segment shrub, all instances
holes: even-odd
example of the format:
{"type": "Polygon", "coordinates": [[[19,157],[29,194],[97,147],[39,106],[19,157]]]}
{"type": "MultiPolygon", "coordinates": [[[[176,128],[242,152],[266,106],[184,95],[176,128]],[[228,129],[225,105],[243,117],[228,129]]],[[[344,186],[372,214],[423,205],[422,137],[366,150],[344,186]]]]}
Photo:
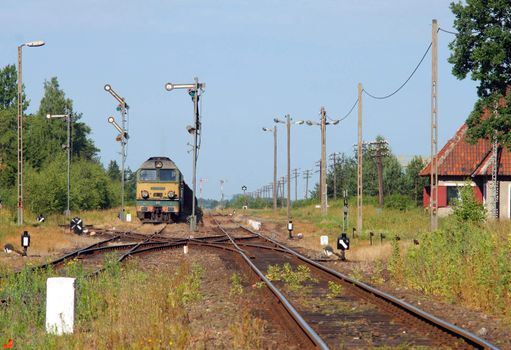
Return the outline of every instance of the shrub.
{"type": "Polygon", "coordinates": [[[476,199],[472,188],[470,179],[466,179],[464,186],[459,189],[459,198],[455,202],[453,207],[454,215],[457,220],[461,222],[465,222],[470,221],[470,222],[479,223],[484,221],[486,216],[486,211],[482,203],[478,203],[476,199]]]}

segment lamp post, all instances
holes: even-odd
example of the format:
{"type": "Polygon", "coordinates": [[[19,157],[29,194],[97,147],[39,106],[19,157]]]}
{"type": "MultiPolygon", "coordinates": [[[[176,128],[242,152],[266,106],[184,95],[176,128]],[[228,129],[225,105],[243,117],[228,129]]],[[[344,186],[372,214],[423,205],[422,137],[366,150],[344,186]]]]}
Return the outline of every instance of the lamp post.
{"type": "Polygon", "coordinates": [[[277,126],[276,124],[273,128],[269,128],[263,127],[262,130],[268,132],[273,132],[274,138],[274,163],[273,184],[273,209],[275,214],[277,211],[277,126]]]}
{"type": "Polygon", "coordinates": [[[120,133],[116,139],[121,142],[121,207],[120,218],[123,222],[125,219],[124,195],[124,168],[126,156],[125,147],[129,136],[126,130],[122,127],[116,123],[114,117],[110,116],[107,121],[114,126],[114,128],[120,133]]]}
{"type": "MultiPolygon", "coordinates": [[[[291,164],[290,159],[291,155],[290,148],[290,134],[291,129],[292,119],[288,113],[285,117],[287,119],[284,121],[277,118],[273,118],[275,123],[279,123],[286,124],[287,130],[287,213],[288,225],[291,221],[291,215],[290,210],[291,202],[290,193],[291,171],[291,164]]],[[[293,122],[296,124],[300,125],[304,123],[303,119],[293,122]]]]}
{"type": "Polygon", "coordinates": [[[24,46],[31,47],[39,47],[45,45],[45,41],[34,41],[22,44],[18,46],[18,63],[17,96],[17,198],[18,196],[17,225],[20,226],[23,224],[23,122],[22,124],[23,108],[22,83],[22,49],[24,46]]]}
{"type": "Polygon", "coordinates": [[[188,127],[188,132],[194,136],[193,152],[192,157],[192,194],[193,199],[192,202],[192,214],[190,220],[190,231],[197,231],[196,204],[196,170],[198,150],[198,137],[201,131],[201,126],[198,102],[199,102],[200,93],[204,91],[205,87],[205,83],[199,83],[198,78],[194,77],[194,83],[188,84],[180,84],[166,83],[164,88],[168,91],[172,91],[174,89],[187,89],[194,103],[194,123],[192,127],[188,127]]]}
{"type": "Polygon", "coordinates": [[[47,119],[52,119],[65,118],[67,121],[67,143],[66,147],[67,151],[67,209],[65,212],[65,216],[70,216],[70,148],[71,150],[70,132],[71,116],[67,114],[57,115],[47,114],[47,119]]]}
{"type": "Polygon", "coordinates": [[[126,117],[127,111],[129,107],[124,98],[120,97],[112,88],[109,84],[104,85],[104,90],[110,93],[119,103],[118,109],[121,114],[121,127],[116,123],[113,117],[108,117],[108,122],[112,124],[119,132],[121,136],[117,139],[121,144],[121,208],[120,217],[121,221],[125,221],[124,194],[125,170],[124,172],[126,156],[127,158],[126,147],[128,138],[128,134],[126,130],[126,117]]]}
{"type": "Polygon", "coordinates": [[[317,122],[308,120],[306,123],[308,126],[317,125],[321,127],[321,161],[320,182],[321,204],[321,214],[326,216],[327,212],[327,199],[326,168],[326,125],[337,125],[341,120],[335,120],[327,121],[327,117],[325,108],[321,106],[320,111],[320,122],[317,122]]]}

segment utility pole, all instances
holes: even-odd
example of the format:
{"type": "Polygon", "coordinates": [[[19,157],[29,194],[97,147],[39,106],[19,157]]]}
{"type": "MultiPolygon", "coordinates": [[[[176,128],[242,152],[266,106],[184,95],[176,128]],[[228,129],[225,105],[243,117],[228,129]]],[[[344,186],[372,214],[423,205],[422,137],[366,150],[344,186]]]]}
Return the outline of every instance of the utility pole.
{"type": "Polygon", "coordinates": [[[23,210],[24,206],[23,201],[23,117],[23,95],[22,72],[22,49],[24,46],[31,47],[39,47],[45,45],[45,41],[34,41],[22,44],[17,47],[18,54],[17,99],[17,203],[17,225],[20,226],[24,224],[24,214],[23,210]]]}
{"type": "Polygon", "coordinates": [[[288,223],[291,219],[290,207],[291,203],[290,193],[291,171],[291,165],[290,161],[291,155],[290,147],[291,149],[290,142],[291,120],[291,118],[289,114],[286,115],[287,127],[287,215],[288,223]]]}
{"type": "Polygon", "coordinates": [[[376,159],[378,175],[379,207],[383,208],[384,203],[383,184],[383,157],[387,156],[389,150],[387,141],[382,139],[383,140],[377,140],[369,143],[369,147],[368,149],[370,153],[371,157],[376,159]]]}
{"type": "Polygon", "coordinates": [[[293,173],[295,181],[295,201],[297,201],[298,185],[297,187],[298,183],[299,169],[297,168],[296,167],[293,171],[293,173]]]}
{"type": "Polygon", "coordinates": [[[285,190],[285,177],[281,177],[281,178],[280,182],[282,186],[281,191],[281,208],[285,207],[284,206],[285,190]]]}
{"type": "Polygon", "coordinates": [[[331,157],[333,161],[333,197],[335,201],[337,198],[337,158],[338,154],[334,152],[331,156],[331,157]]]}
{"type": "Polygon", "coordinates": [[[304,178],[306,182],[305,191],[305,199],[308,199],[308,188],[309,180],[312,176],[312,170],[311,170],[308,169],[303,172],[304,178]]]}
{"type": "Polygon", "coordinates": [[[431,98],[431,156],[430,179],[430,217],[431,221],[430,226],[431,231],[437,230],[438,226],[438,160],[437,156],[438,152],[438,115],[437,94],[438,90],[437,65],[438,28],[437,20],[433,18],[432,23],[432,75],[431,98]]]}
{"type": "MultiPolygon", "coordinates": [[[[285,121],[279,120],[278,118],[274,118],[274,123],[285,123],[287,128],[287,215],[288,223],[292,222],[291,221],[291,197],[290,193],[291,189],[290,190],[291,176],[291,143],[290,139],[291,135],[291,128],[292,118],[288,113],[285,117],[285,121]]],[[[295,124],[303,124],[305,121],[296,121],[295,124]]]]}
{"type": "Polygon", "coordinates": [[[362,216],[362,195],[363,191],[362,172],[362,113],[362,92],[363,90],[361,82],[358,85],[358,133],[357,156],[357,231],[360,235],[362,232],[363,223],[362,216]]]}
{"type": "Polygon", "coordinates": [[[277,210],[277,191],[278,193],[277,186],[277,125],[273,125],[275,126],[273,128],[269,128],[263,127],[262,130],[265,131],[273,132],[274,140],[274,161],[273,180],[273,206],[274,214],[276,214],[277,210]]]}
{"type": "Polygon", "coordinates": [[[496,135],[496,132],[493,137],[492,150],[493,154],[492,161],[493,165],[492,166],[492,184],[491,197],[490,213],[494,219],[499,219],[499,204],[498,206],[499,198],[499,191],[498,172],[498,168],[499,160],[498,159],[499,147],[496,135]]]}
{"type": "Polygon", "coordinates": [[[326,165],[327,162],[326,157],[326,111],[324,107],[321,107],[320,111],[321,119],[321,176],[322,176],[320,184],[322,188],[321,207],[321,213],[323,216],[327,215],[327,195],[326,176],[327,178],[326,165]]]}
{"type": "Polygon", "coordinates": [[[328,195],[326,177],[327,179],[327,170],[326,147],[326,125],[337,125],[341,120],[333,120],[327,121],[327,116],[325,108],[322,106],[320,109],[320,123],[308,120],[306,123],[310,126],[315,125],[319,125],[321,129],[321,151],[320,174],[320,190],[321,212],[323,216],[327,214],[327,199],[328,195]]]}

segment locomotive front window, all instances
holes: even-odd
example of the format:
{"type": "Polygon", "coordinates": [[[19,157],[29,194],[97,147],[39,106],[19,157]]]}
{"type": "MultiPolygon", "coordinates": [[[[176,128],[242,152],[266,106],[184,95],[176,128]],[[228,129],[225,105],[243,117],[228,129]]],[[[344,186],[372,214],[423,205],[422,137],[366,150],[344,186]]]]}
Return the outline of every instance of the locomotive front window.
{"type": "Polygon", "coordinates": [[[140,181],[156,181],[157,179],[157,171],[154,169],[144,169],[140,171],[139,177],[140,181]]]}
{"type": "Polygon", "coordinates": [[[173,169],[162,169],[158,172],[160,172],[160,181],[176,181],[176,171],[173,169]]]}

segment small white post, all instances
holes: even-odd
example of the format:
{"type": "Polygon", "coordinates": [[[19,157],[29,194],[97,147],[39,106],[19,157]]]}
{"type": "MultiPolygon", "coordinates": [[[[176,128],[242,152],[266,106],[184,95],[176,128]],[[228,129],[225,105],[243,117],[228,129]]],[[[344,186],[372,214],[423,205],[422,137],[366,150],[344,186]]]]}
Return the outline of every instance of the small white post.
{"type": "Polygon", "coordinates": [[[185,245],[184,244],[183,249],[184,254],[188,254],[188,247],[189,246],[185,245]]]}
{"type": "Polygon", "coordinates": [[[75,304],[75,278],[61,277],[47,278],[46,318],[46,329],[47,333],[58,335],[73,333],[75,304]]]}

